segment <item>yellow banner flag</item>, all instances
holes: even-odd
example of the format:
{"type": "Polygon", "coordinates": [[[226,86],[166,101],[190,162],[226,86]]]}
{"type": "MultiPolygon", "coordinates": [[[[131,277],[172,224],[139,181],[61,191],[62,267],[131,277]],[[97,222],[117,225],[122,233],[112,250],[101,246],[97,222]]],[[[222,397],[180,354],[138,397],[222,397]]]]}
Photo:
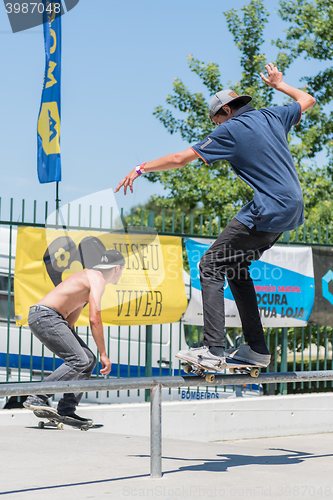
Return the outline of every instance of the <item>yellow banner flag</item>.
{"type": "MultiPolygon", "coordinates": [[[[16,322],[18,326],[27,325],[29,307],[36,303],[71,274],[87,269],[99,263],[103,252],[114,248],[123,254],[126,263],[120,280],[117,285],[107,284],[102,300],[101,312],[104,325],[132,325],[172,323],[178,321],[187,308],[187,301],[183,279],[183,268],[181,238],[139,232],[100,233],[93,231],[71,231],[26,227],[18,227],[18,233],[15,266],[14,289],[16,322]]],[[[80,315],[77,325],[89,325],[89,305],[87,305],[80,315]]]]}

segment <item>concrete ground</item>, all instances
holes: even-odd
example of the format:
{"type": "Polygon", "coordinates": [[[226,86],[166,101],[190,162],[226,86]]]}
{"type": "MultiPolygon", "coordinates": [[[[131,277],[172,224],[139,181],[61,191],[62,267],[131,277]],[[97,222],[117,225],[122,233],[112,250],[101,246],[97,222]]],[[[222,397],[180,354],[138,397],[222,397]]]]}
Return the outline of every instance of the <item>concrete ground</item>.
{"type": "Polygon", "coordinates": [[[300,499],[333,499],[333,433],[214,442],[200,442],[163,439],[163,477],[159,479],[150,479],[150,437],[112,434],[101,427],[84,432],[68,427],[63,430],[52,428],[38,429],[37,423],[27,418],[27,424],[0,426],[1,442],[0,465],[0,495],[10,499],[34,500],[43,499],[118,499],[135,498],[188,499],[224,498],[248,499],[279,499],[283,498],[300,499]]]}

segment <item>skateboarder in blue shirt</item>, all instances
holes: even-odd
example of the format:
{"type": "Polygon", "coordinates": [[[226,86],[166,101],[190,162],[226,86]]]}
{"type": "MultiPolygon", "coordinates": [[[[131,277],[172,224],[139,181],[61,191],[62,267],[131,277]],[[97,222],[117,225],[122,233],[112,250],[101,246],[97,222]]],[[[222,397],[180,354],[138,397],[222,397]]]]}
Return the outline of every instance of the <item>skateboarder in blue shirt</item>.
{"type": "Polygon", "coordinates": [[[286,84],[280,71],[271,63],[266,66],[267,76],[261,73],[261,78],[268,85],[297,101],[286,105],[255,110],[249,103],[252,99],[249,95],[239,96],[230,90],[224,90],[216,93],[210,102],[209,117],[218,126],[209,136],[185,151],[169,155],[137,166],[120,182],[115,192],[124,187],[124,195],[129,187],[133,193],[133,181],[143,173],[182,167],[199,157],[208,165],[219,160],[227,160],[237,175],[254,190],[253,199],[240,210],[201,259],[199,268],[202,292],[204,323],[204,346],[179,352],[186,358],[214,370],[221,371],[225,368],[225,353],[237,360],[248,362],[265,367],[270,363],[271,356],[266,344],[257,304],[255,290],[249,272],[250,263],[258,258],[279,239],[281,233],[294,229],[304,223],[304,210],[302,193],[296,170],[288,145],[287,136],[291,126],[299,123],[302,113],[314,106],[315,100],[310,94],[286,84]],[[225,351],[224,285],[226,276],[240,315],[245,343],[239,347],[225,351]]]}

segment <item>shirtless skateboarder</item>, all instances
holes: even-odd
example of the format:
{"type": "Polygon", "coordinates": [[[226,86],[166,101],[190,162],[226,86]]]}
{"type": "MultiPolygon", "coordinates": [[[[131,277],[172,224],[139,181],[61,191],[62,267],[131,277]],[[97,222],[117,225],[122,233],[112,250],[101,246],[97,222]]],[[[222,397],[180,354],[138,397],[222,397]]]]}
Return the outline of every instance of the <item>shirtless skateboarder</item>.
{"type": "MultiPolygon", "coordinates": [[[[107,284],[117,284],[121,276],[125,262],[123,255],[118,251],[111,249],[103,253],[100,263],[92,269],[87,269],[70,276],[57,286],[29,310],[28,323],[32,332],[47,348],[65,362],[44,380],[48,382],[89,379],[96,364],[96,357],[75,331],[75,324],[84,306],[89,302],[89,319],[92,335],[100,355],[100,361],[102,365],[101,374],[108,375],[111,370],[111,362],[106,353],[101,316],[101,299],[107,284]]],[[[73,418],[81,422],[92,422],[75,414],[75,409],[81,398],[83,393],[65,393],[58,403],[57,410],[53,410],[60,415],[73,418]]],[[[44,408],[50,410],[47,401],[51,394],[42,394],[40,395],[32,395],[23,403],[24,407],[33,411],[44,408]]]]}

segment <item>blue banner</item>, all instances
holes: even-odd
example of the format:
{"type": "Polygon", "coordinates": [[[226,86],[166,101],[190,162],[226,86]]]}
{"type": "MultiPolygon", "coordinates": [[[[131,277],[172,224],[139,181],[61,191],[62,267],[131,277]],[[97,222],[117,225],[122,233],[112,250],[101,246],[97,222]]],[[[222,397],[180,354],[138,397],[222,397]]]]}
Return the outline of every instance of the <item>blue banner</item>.
{"type": "Polygon", "coordinates": [[[44,16],[44,38],[46,58],[46,63],[41,103],[38,119],[37,134],[37,167],[39,183],[57,182],[61,181],[60,133],[61,103],[61,13],[56,13],[55,4],[44,0],[45,5],[44,16]]]}
{"type": "MultiPolygon", "coordinates": [[[[254,283],[259,311],[264,326],[300,326],[305,325],[311,314],[314,302],[315,287],[312,252],[311,247],[289,247],[276,245],[264,253],[260,260],[252,262],[250,269],[250,274],[254,283]]],[[[192,240],[188,238],[185,242],[190,268],[191,285],[197,291],[201,290],[198,265],[202,256],[208,249],[210,245],[192,240]]],[[[238,326],[240,322],[235,302],[229,286],[227,280],[224,289],[226,320],[227,326],[238,326]]],[[[196,307],[192,306],[191,310],[195,310],[198,315],[198,303],[196,307]]],[[[195,300],[198,301],[198,294],[194,293],[195,300]]],[[[188,316],[185,321],[191,322],[188,316]]]]}

